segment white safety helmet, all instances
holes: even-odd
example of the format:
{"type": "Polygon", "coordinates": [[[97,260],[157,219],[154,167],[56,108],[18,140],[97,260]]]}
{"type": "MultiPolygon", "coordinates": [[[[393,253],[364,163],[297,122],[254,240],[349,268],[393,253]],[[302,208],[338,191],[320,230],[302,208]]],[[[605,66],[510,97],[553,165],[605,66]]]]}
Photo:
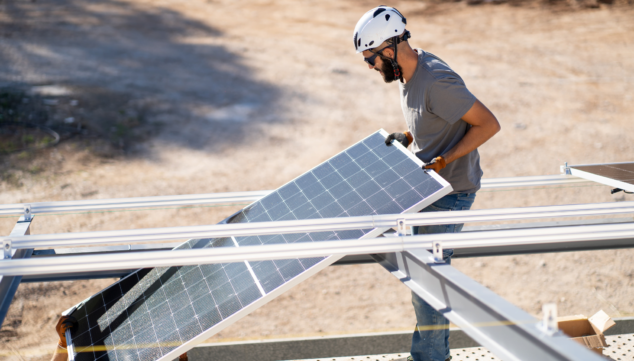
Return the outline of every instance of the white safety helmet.
{"type": "Polygon", "coordinates": [[[358,22],[355,27],[354,34],[354,42],[357,53],[380,46],[385,41],[396,36],[398,36],[404,32],[406,23],[406,19],[399,11],[392,7],[382,5],[365,13],[358,22]]]}

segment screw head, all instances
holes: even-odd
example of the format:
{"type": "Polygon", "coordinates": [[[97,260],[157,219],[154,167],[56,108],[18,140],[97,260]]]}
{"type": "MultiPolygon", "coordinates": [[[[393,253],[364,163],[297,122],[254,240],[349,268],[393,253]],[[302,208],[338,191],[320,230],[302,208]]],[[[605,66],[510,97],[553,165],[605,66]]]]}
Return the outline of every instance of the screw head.
{"type": "Polygon", "coordinates": [[[5,247],[3,247],[7,250],[11,249],[10,248],[10,244],[9,243],[5,243],[5,247]]]}

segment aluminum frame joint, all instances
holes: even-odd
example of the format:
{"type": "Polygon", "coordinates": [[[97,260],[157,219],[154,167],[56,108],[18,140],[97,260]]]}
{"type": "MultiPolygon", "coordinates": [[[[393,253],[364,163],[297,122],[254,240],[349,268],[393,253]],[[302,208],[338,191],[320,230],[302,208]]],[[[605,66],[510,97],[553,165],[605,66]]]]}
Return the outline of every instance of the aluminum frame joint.
{"type": "Polygon", "coordinates": [[[553,303],[547,303],[549,304],[544,304],[542,308],[543,312],[543,318],[542,322],[539,327],[545,333],[550,336],[554,335],[559,331],[558,327],[557,318],[557,305],[553,303]]]}
{"type": "Polygon", "coordinates": [[[567,162],[564,162],[564,165],[560,166],[560,172],[566,175],[572,175],[571,168],[569,167],[567,162]]]}
{"type": "Polygon", "coordinates": [[[409,235],[409,233],[407,230],[407,223],[405,219],[398,219],[397,222],[397,227],[396,232],[397,230],[397,235],[400,237],[409,235]]]}
{"type": "Polygon", "coordinates": [[[33,218],[32,209],[30,204],[26,204],[25,203],[24,208],[23,218],[25,222],[29,222],[32,221],[33,218]]]}
{"type": "Polygon", "coordinates": [[[2,239],[1,244],[0,244],[2,248],[3,254],[3,258],[1,258],[5,260],[7,259],[11,259],[12,255],[12,240],[10,239],[2,239]]]}
{"type": "Polygon", "coordinates": [[[436,263],[445,263],[444,259],[443,258],[443,249],[442,242],[440,241],[434,241],[433,243],[432,252],[435,264],[436,263]]]}

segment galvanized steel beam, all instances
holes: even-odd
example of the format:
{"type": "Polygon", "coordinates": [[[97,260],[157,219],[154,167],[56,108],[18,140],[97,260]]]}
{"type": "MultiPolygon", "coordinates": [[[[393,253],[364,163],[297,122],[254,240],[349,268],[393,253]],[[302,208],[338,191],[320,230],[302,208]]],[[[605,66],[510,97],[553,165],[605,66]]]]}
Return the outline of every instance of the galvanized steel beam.
{"type": "Polygon", "coordinates": [[[446,263],[436,263],[432,254],[424,250],[416,249],[398,253],[376,255],[377,259],[386,269],[468,335],[504,361],[576,361],[580,360],[599,361],[603,358],[570,339],[560,332],[551,335],[543,330],[538,320],[468,277],[446,263]]]}

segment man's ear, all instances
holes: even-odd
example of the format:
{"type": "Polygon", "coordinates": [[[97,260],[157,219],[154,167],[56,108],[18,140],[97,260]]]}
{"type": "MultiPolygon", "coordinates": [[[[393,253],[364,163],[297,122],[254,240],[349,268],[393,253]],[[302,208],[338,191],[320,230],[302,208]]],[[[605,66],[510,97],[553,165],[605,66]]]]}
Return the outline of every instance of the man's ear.
{"type": "Polygon", "coordinates": [[[391,48],[387,48],[383,50],[382,53],[385,57],[392,59],[394,58],[394,50],[391,48]]]}

